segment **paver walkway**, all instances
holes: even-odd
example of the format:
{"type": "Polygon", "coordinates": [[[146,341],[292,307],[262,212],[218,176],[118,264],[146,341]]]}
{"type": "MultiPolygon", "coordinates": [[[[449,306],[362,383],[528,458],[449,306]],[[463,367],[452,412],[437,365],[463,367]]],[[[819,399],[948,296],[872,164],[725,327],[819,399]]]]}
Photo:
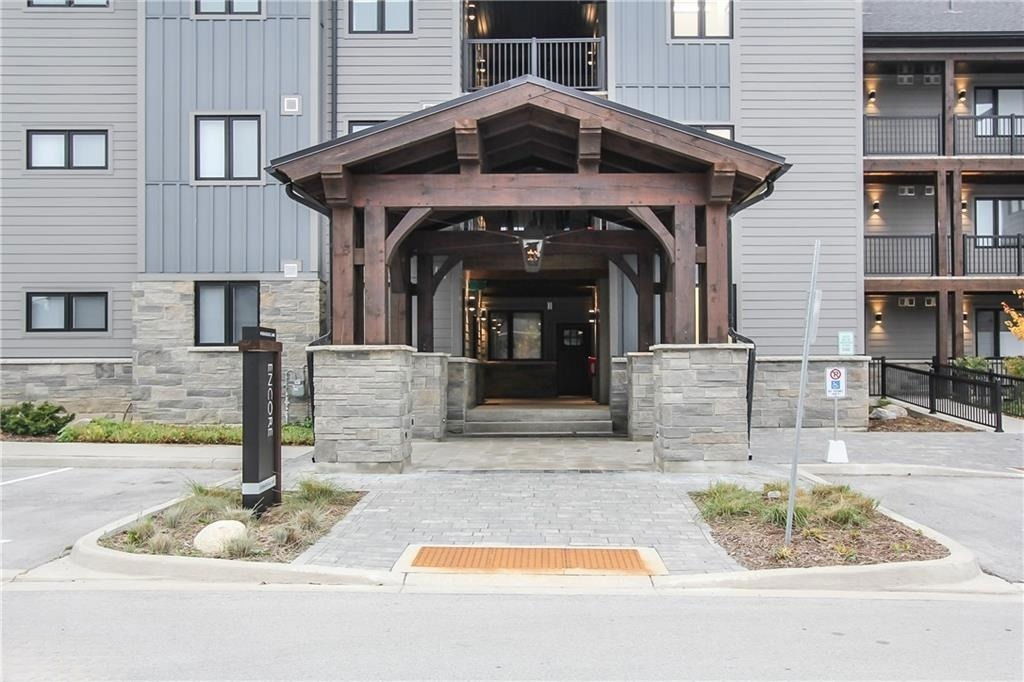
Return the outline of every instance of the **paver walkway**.
{"type": "Polygon", "coordinates": [[[700,573],[742,569],[714,542],[687,492],[705,487],[714,479],[729,478],[755,486],[768,477],[749,476],[731,477],[630,472],[594,474],[568,473],[418,473],[386,476],[340,475],[327,476],[347,488],[369,491],[365,498],[321,540],[299,557],[296,562],[333,566],[390,569],[409,544],[470,544],[639,546],[656,548],[670,573],[700,573]]]}

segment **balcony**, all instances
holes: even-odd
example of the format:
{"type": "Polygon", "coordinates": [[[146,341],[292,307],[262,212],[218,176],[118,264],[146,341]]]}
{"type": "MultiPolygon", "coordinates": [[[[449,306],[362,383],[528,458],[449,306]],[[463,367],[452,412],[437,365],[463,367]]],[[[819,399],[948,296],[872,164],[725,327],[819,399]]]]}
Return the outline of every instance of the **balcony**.
{"type": "Polygon", "coordinates": [[[470,39],[464,41],[463,87],[465,91],[473,91],[529,74],[550,80],[565,86],[582,90],[601,91],[606,90],[606,46],[604,37],[591,38],[536,38],[470,39]]]}
{"type": "Polygon", "coordinates": [[[1024,234],[1011,235],[982,236],[978,235],[963,235],[964,275],[1024,275],[1024,234]]]}
{"type": "Polygon", "coordinates": [[[954,122],[954,155],[977,156],[989,155],[1008,156],[1024,155],[1024,115],[1004,115],[1000,116],[956,116],[954,122]]]}
{"type": "Polygon", "coordinates": [[[929,276],[936,273],[936,253],[935,244],[936,238],[934,234],[922,235],[869,235],[864,237],[865,251],[865,276],[929,276]]]}
{"type": "Polygon", "coordinates": [[[942,116],[883,116],[865,115],[864,120],[864,152],[866,156],[900,156],[917,155],[936,156],[941,154],[943,133],[942,116]]]}

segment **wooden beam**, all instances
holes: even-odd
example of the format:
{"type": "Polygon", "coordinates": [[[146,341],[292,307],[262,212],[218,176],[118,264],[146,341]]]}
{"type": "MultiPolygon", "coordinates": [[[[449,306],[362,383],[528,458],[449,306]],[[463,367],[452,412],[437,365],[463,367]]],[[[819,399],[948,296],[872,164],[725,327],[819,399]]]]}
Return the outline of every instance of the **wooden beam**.
{"type": "Polygon", "coordinates": [[[696,224],[695,211],[693,205],[676,205],[673,212],[674,255],[672,267],[673,301],[673,343],[682,344],[691,344],[696,342],[695,329],[695,317],[696,265],[694,255],[696,243],[696,224]]]}
{"type": "Polygon", "coordinates": [[[601,230],[580,229],[555,233],[547,238],[548,246],[576,244],[587,246],[602,246],[616,248],[624,252],[633,253],[644,251],[650,252],[656,250],[659,243],[649,231],[643,229],[637,230],[601,230]]]}
{"type": "Polygon", "coordinates": [[[961,357],[965,356],[965,332],[963,319],[964,309],[964,300],[965,298],[963,290],[956,290],[952,292],[952,319],[951,324],[953,333],[952,346],[952,357],[961,357]]]}
{"type": "Polygon", "coordinates": [[[325,199],[329,204],[348,205],[351,201],[351,195],[352,177],[350,173],[344,170],[340,170],[336,172],[324,172],[320,174],[320,178],[325,199]]]}
{"type": "Polygon", "coordinates": [[[951,156],[949,157],[864,157],[863,162],[865,173],[874,174],[890,173],[894,174],[917,173],[933,173],[939,170],[968,172],[973,173],[1021,173],[1020,157],[1008,156],[1003,157],[993,156],[951,156]]]}
{"type": "Polygon", "coordinates": [[[732,201],[736,175],[735,165],[728,162],[724,162],[716,165],[708,171],[708,202],[724,202],[728,203],[732,201]]]}
{"type": "Polygon", "coordinates": [[[590,174],[597,173],[600,165],[601,157],[601,142],[602,132],[601,121],[597,119],[587,119],[579,121],[579,130],[577,150],[577,171],[582,174],[590,174]]]}
{"type": "Polygon", "coordinates": [[[364,238],[366,263],[364,267],[364,343],[368,345],[387,344],[387,286],[385,253],[386,235],[386,209],[382,206],[371,206],[364,209],[364,238]]]}
{"type": "Polygon", "coordinates": [[[676,204],[704,204],[706,199],[706,178],[703,174],[683,173],[602,173],[591,175],[571,173],[488,173],[476,175],[445,174],[353,176],[353,204],[358,206],[381,205],[412,207],[431,207],[436,210],[469,209],[517,209],[528,206],[534,209],[617,208],[648,206],[670,206],[676,204]]]}
{"type": "Polygon", "coordinates": [[[637,280],[636,284],[637,304],[637,331],[638,351],[647,352],[654,341],[654,304],[653,277],[654,273],[652,255],[648,253],[638,255],[637,264],[637,280]]]}
{"type": "Polygon", "coordinates": [[[961,291],[967,293],[1004,293],[1008,295],[1012,290],[1024,288],[1024,277],[1007,276],[1001,277],[988,277],[980,276],[976,277],[866,277],[864,281],[865,293],[909,294],[914,293],[933,293],[943,288],[949,291],[961,291]]]}
{"type": "Polygon", "coordinates": [[[434,348],[433,329],[434,316],[433,301],[434,284],[433,255],[417,253],[417,349],[422,352],[433,352],[434,348]]]}
{"type": "Polygon", "coordinates": [[[961,206],[963,199],[962,174],[959,170],[954,170],[952,174],[951,191],[951,209],[952,215],[951,238],[951,266],[950,271],[955,277],[964,275],[963,213],[961,206]]]}
{"type": "Polygon", "coordinates": [[[331,231],[331,284],[332,290],[331,301],[332,343],[340,345],[350,345],[354,343],[354,287],[354,276],[355,266],[353,257],[354,229],[354,209],[344,206],[332,206],[331,231]]]}
{"type": "Polygon", "coordinates": [[[457,155],[460,167],[460,174],[479,174],[481,170],[481,148],[479,132],[476,119],[460,119],[455,122],[455,132],[457,155]]]}
{"type": "MultiPolygon", "coordinates": [[[[367,162],[365,167],[373,170],[365,171],[379,174],[392,173],[400,169],[409,167],[432,159],[446,157],[453,158],[453,143],[451,134],[447,134],[420,141],[415,145],[392,154],[367,162]]],[[[361,171],[365,166],[359,166],[361,171]]]]}
{"type": "Polygon", "coordinates": [[[728,267],[728,205],[724,203],[714,203],[706,206],[706,236],[707,256],[706,273],[707,285],[704,298],[707,322],[707,338],[709,343],[728,343],[730,286],[728,267]]]}
{"type": "Polygon", "coordinates": [[[436,293],[438,287],[447,275],[458,263],[462,261],[462,257],[460,256],[450,255],[446,259],[434,274],[433,279],[433,288],[432,293],[436,293]]]}
{"type": "Polygon", "coordinates": [[[673,237],[669,232],[660,219],[656,216],[651,208],[647,206],[640,206],[627,208],[630,214],[648,228],[661,245],[664,252],[673,263],[675,254],[673,237]]]}
{"type": "Polygon", "coordinates": [[[950,204],[950,189],[945,171],[938,171],[936,175],[936,236],[937,242],[936,247],[938,268],[937,273],[941,276],[947,276],[952,274],[950,259],[950,221],[951,217],[950,204]]]}
{"type": "Polygon", "coordinates": [[[950,356],[951,348],[952,332],[950,326],[950,296],[948,290],[940,290],[938,293],[936,311],[936,342],[935,351],[940,363],[946,364],[950,356]]]}
{"type": "Polygon", "coordinates": [[[431,208],[427,207],[416,207],[408,210],[397,225],[386,238],[385,247],[385,257],[386,263],[390,263],[394,255],[402,244],[408,237],[431,213],[431,208]]]}
{"type": "Polygon", "coordinates": [[[609,259],[630,282],[634,289],[634,290],[638,290],[639,285],[637,273],[629,264],[621,253],[610,255],[609,259]]]}
{"type": "Polygon", "coordinates": [[[406,241],[408,247],[418,253],[427,252],[434,254],[469,252],[477,252],[488,249],[518,247],[519,242],[517,237],[507,233],[482,230],[470,231],[441,231],[431,232],[421,231],[410,236],[406,241]]]}

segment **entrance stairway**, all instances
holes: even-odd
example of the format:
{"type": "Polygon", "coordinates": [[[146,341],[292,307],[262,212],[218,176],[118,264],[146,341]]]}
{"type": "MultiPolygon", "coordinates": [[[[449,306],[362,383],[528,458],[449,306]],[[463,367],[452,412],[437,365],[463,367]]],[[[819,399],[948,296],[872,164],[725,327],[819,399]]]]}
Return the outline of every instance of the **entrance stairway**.
{"type": "Polygon", "coordinates": [[[464,432],[465,436],[613,436],[610,411],[607,405],[577,402],[572,404],[556,401],[525,401],[517,402],[503,401],[496,404],[486,404],[471,409],[467,412],[464,432]]]}

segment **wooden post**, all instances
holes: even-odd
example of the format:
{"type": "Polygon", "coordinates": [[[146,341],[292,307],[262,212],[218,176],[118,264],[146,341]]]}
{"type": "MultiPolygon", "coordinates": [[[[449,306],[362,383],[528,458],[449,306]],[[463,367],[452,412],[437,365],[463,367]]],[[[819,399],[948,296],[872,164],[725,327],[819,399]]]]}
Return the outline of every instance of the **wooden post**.
{"type": "Polygon", "coordinates": [[[704,301],[708,326],[707,337],[709,343],[724,343],[728,342],[729,318],[729,292],[730,288],[728,266],[728,205],[724,203],[715,203],[706,205],[706,244],[707,250],[706,283],[704,301]]]}
{"type": "Polygon", "coordinates": [[[943,127],[943,154],[951,157],[954,153],[954,137],[955,109],[957,98],[955,75],[955,59],[947,58],[944,62],[944,102],[942,123],[943,127]]]}
{"type": "Polygon", "coordinates": [[[409,259],[404,249],[395,254],[388,267],[390,275],[390,288],[389,303],[390,307],[389,324],[389,340],[391,344],[407,345],[409,341],[408,309],[409,297],[408,281],[409,277],[409,259]]]}
{"type": "Polygon", "coordinates": [[[673,286],[673,343],[682,344],[695,344],[695,312],[696,264],[695,260],[696,242],[695,209],[693,205],[675,205],[673,213],[673,245],[674,251],[672,280],[673,286]]]}
{"type": "Polygon", "coordinates": [[[661,276],[660,280],[662,285],[661,306],[661,343],[666,344],[676,343],[674,322],[675,310],[675,304],[673,268],[670,257],[666,254],[662,256],[660,263],[661,267],[661,276]]]}
{"type": "MultiPolygon", "coordinates": [[[[950,255],[950,225],[951,217],[949,187],[945,170],[939,170],[936,174],[936,244],[937,272],[938,276],[948,276],[952,273],[950,255]]],[[[958,203],[955,210],[959,210],[958,203]]]]}
{"type": "Polygon", "coordinates": [[[368,345],[387,344],[387,310],[386,301],[387,297],[385,257],[386,225],[386,209],[382,206],[367,206],[364,210],[364,229],[365,253],[364,276],[365,296],[364,319],[364,343],[368,345]]]}
{"type": "Polygon", "coordinates": [[[420,352],[433,352],[434,348],[433,329],[433,288],[433,256],[429,254],[417,253],[417,347],[420,352]]]}
{"type": "Polygon", "coordinates": [[[936,331],[937,338],[936,343],[936,355],[940,364],[947,364],[950,356],[952,333],[950,326],[950,301],[949,290],[945,289],[938,292],[936,310],[937,310],[936,331]]]}
{"type": "Polygon", "coordinates": [[[637,332],[638,350],[642,352],[647,352],[654,341],[654,307],[653,278],[653,262],[651,253],[640,253],[637,257],[637,320],[638,328],[637,332]]]}
{"type": "Polygon", "coordinates": [[[953,290],[952,321],[952,330],[953,334],[952,343],[952,357],[963,357],[965,354],[965,336],[963,319],[964,307],[964,292],[962,288],[958,288],[953,290]]]}
{"type": "Polygon", "coordinates": [[[331,295],[332,343],[340,345],[350,345],[354,343],[354,283],[354,245],[353,241],[354,209],[349,206],[333,206],[331,225],[332,234],[331,295]]]}
{"type": "Polygon", "coordinates": [[[951,253],[951,271],[954,276],[964,276],[964,261],[965,257],[963,245],[963,212],[961,208],[961,203],[963,198],[962,181],[962,175],[960,169],[954,168],[952,172],[951,193],[952,208],[951,253]]]}

